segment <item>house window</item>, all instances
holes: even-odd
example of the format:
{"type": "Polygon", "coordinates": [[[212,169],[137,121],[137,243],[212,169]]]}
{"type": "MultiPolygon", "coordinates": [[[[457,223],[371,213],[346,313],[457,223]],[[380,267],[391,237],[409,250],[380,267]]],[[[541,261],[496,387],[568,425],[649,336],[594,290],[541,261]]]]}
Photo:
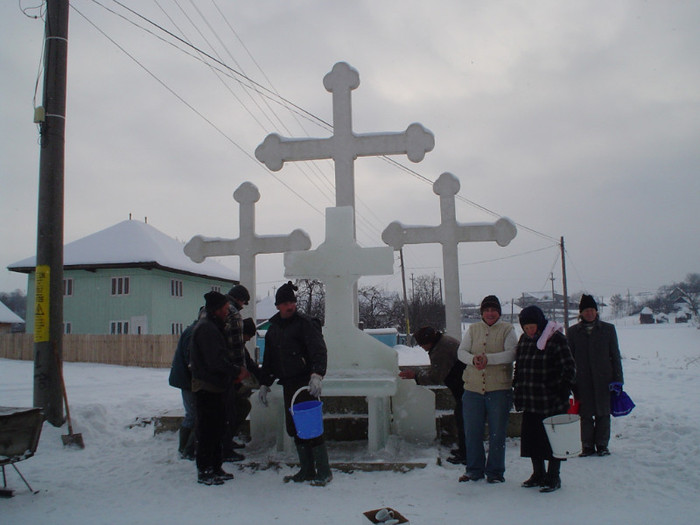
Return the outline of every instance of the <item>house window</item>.
{"type": "Polygon", "coordinates": [[[176,297],[182,297],[183,295],[183,282],[180,280],[172,279],[170,282],[171,292],[171,296],[176,297]]]}
{"type": "Polygon", "coordinates": [[[212,292],[217,292],[221,293],[221,286],[212,286],[211,289],[212,292]]]}
{"type": "Polygon", "coordinates": [[[72,332],[72,323],[70,322],[64,322],[63,325],[63,333],[66,334],[71,334],[72,332]]]}
{"type": "Polygon", "coordinates": [[[183,325],[182,323],[174,322],[175,323],[171,323],[171,333],[174,335],[181,335],[183,331],[183,325]]]}
{"type": "Polygon", "coordinates": [[[114,335],[129,334],[129,321],[111,321],[110,324],[110,334],[114,335]]]}
{"type": "Polygon", "coordinates": [[[73,294],[73,281],[72,277],[67,279],[63,279],[63,295],[66,296],[72,296],[73,294]]]}
{"type": "Polygon", "coordinates": [[[111,295],[128,295],[130,286],[130,277],[113,277],[111,280],[111,295]]]}

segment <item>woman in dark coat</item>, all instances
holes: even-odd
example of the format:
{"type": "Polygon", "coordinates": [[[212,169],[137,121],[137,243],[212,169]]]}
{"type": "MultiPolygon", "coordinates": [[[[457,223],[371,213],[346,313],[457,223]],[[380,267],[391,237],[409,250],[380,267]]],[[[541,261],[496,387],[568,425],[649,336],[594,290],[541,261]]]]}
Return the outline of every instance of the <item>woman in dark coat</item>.
{"type": "Polygon", "coordinates": [[[517,345],[513,386],[514,390],[514,403],[517,410],[523,410],[521,432],[521,457],[531,457],[533,468],[532,476],[521,485],[525,487],[541,487],[539,492],[553,492],[561,487],[560,472],[561,460],[553,457],[551,447],[543,423],[544,418],[558,414],[566,413],[569,405],[569,395],[575,379],[575,364],[565,336],[559,331],[561,326],[554,322],[548,322],[541,309],[536,306],[528,306],[520,312],[519,320],[524,332],[517,345]],[[549,462],[545,472],[545,460],[549,462]]]}
{"type": "Polygon", "coordinates": [[[569,329],[567,334],[569,346],[575,358],[577,371],[575,390],[576,397],[580,403],[582,456],[590,456],[597,453],[598,457],[610,455],[608,446],[610,435],[610,384],[614,382],[623,384],[623,375],[620,353],[616,331],[614,325],[599,320],[597,304],[592,296],[584,294],[581,298],[579,309],[581,321],[569,329]]]}

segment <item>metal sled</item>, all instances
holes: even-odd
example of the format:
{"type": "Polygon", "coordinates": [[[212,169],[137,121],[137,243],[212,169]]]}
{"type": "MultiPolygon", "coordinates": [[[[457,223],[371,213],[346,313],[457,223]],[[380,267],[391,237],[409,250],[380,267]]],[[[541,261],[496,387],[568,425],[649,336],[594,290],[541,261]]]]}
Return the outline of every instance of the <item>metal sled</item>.
{"type": "Polygon", "coordinates": [[[17,467],[15,463],[29,458],[33,456],[37,448],[43,423],[43,414],[41,408],[0,407],[0,464],[2,468],[3,486],[0,490],[0,497],[14,497],[14,490],[7,488],[7,481],[5,469],[5,465],[11,465],[32,493],[38,493],[34,491],[17,467]]]}

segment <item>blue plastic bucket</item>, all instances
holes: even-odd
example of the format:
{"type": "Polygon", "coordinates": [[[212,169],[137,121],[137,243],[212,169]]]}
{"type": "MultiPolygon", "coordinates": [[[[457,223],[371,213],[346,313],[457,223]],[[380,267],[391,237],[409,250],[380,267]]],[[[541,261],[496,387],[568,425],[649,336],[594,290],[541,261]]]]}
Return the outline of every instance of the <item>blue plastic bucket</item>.
{"type": "Polygon", "coordinates": [[[322,402],[318,400],[307,401],[295,404],[294,401],[298,393],[306,388],[305,387],[298,390],[294,395],[292,399],[292,403],[289,410],[293,418],[297,433],[297,436],[301,439],[310,439],[315,438],[323,434],[322,402]]]}

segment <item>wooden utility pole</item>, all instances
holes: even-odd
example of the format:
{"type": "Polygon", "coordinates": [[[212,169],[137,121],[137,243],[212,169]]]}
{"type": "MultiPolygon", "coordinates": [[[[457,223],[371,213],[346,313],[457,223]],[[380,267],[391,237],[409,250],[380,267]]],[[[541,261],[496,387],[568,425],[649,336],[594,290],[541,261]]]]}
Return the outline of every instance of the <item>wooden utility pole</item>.
{"type": "Polygon", "coordinates": [[[569,308],[568,310],[569,302],[567,284],[564,241],[564,237],[561,235],[560,242],[561,255],[562,267],[562,281],[564,300],[564,322],[565,328],[568,332],[569,322],[569,308]]]}
{"type": "Polygon", "coordinates": [[[60,426],[64,423],[62,388],[59,368],[62,364],[63,302],[63,233],[64,193],[64,158],[69,0],[47,0],[46,9],[43,108],[37,108],[35,119],[40,126],[40,158],[35,295],[34,362],[34,383],[33,398],[34,406],[43,408],[45,419],[55,426],[60,426]]]}
{"type": "Polygon", "coordinates": [[[403,255],[403,251],[401,248],[399,251],[400,259],[402,282],[403,293],[404,313],[405,316],[407,343],[411,335],[410,329],[409,312],[408,305],[406,288],[405,271],[403,255]]]}

